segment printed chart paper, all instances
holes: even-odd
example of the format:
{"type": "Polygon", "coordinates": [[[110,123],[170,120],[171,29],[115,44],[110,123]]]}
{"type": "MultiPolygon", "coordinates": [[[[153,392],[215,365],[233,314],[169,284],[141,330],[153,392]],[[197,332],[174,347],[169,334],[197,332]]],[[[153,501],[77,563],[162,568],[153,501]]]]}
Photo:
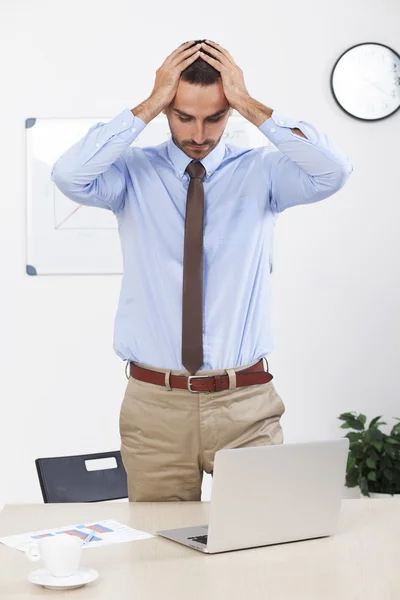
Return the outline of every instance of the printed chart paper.
{"type": "Polygon", "coordinates": [[[0,542],[12,548],[19,550],[24,551],[27,545],[42,538],[60,535],[69,535],[81,538],[83,542],[88,535],[94,532],[94,536],[90,540],[85,548],[102,546],[110,544],[142,540],[154,537],[154,535],[138,530],[129,527],[114,520],[110,519],[108,520],[101,520],[90,523],[74,525],[70,525],[57,528],[4,537],[0,538],[0,542]]]}

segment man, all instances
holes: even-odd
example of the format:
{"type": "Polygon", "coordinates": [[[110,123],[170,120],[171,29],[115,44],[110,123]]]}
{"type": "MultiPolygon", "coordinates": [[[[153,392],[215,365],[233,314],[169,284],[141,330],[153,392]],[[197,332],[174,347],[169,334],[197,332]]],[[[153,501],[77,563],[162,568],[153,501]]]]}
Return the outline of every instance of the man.
{"type": "Polygon", "coordinates": [[[353,168],[347,157],[310,123],[292,120],[254,100],[247,91],[242,72],[228,52],[218,44],[207,40],[185,43],[173,52],[156,72],[155,86],[150,96],[134,109],[126,109],[107,124],[98,123],[55,163],[51,177],[63,193],[77,203],[111,209],[117,218],[122,249],[124,270],[115,327],[114,349],[127,364],[130,375],[120,414],[121,451],[128,477],[129,499],[133,501],[200,500],[203,472],[213,473],[214,455],[218,449],[283,443],[280,419],[285,409],[263,360],[272,348],[270,316],[270,276],[273,227],[276,216],[290,206],[315,202],[331,196],[343,187],[353,168]],[[274,145],[248,150],[224,143],[222,135],[233,108],[262,131],[274,145]],[[156,147],[129,147],[146,125],[161,111],[167,116],[172,138],[156,147]]]}

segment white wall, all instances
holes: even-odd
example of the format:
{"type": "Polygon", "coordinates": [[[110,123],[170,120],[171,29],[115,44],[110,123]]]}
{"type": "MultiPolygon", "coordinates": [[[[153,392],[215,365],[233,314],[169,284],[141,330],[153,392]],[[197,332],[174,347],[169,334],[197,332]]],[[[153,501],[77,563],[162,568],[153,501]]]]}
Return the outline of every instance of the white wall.
{"type": "MultiPolygon", "coordinates": [[[[112,351],[113,323],[120,283],[120,277],[27,277],[25,271],[24,121],[28,117],[68,117],[114,115],[126,107],[134,107],[151,93],[155,71],[169,53],[185,40],[206,36],[226,46],[243,70],[250,95],[289,116],[313,122],[343,148],[353,161],[354,173],[342,192],[318,205],[290,209],[279,218],[276,232],[274,285],[276,350],[269,359],[276,385],[288,408],[283,420],[286,442],[342,436],[336,416],[342,411],[361,410],[369,415],[400,416],[398,368],[400,331],[398,314],[400,297],[398,222],[400,215],[399,144],[400,114],[375,124],[356,121],[340,111],[329,92],[329,73],[338,55],[355,43],[375,40],[395,47],[399,40],[400,7],[394,0],[368,3],[362,0],[327,2],[276,0],[266,3],[221,1],[196,3],[196,19],[190,13],[195,6],[181,0],[165,3],[116,0],[112,3],[85,1],[55,2],[16,0],[0,4],[0,50],[2,102],[0,117],[1,210],[0,229],[1,288],[0,301],[0,392],[1,414],[0,459],[0,502],[41,501],[33,460],[38,456],[98,451],[119,447],[118,414],[126,382],[122,363],[112,351]]],[[[208,497],[210,481],[206,481],[204,497],[208,497]]]]}

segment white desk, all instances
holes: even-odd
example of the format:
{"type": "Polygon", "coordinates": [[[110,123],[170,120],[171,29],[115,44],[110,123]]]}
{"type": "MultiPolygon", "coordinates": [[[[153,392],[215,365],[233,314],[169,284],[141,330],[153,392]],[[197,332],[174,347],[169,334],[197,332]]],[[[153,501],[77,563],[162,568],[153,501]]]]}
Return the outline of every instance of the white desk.
{"type": "MultiPolygon", "coordinates": [[[[65,598],[109,600],[310,600],[400,600],[400,498],[376,500],[344,500],[338,533],[332,537],[214,555],[207,555],[158,537],[146,540],[83,550],[82,564],[97,569],[100,575],[98,580],[82,588],[67,592],[51,591],[34,585],[25,580],[29,571],[42,565],[28,562],[23,553],[0,544],[0,600],[20,600],[41,597],[51,600],[65,598]]],[[[99,519],[112,518],[136,528],[153,533],[160,529],[203,524],[207,522],[209,503],[124,503],[7,505],[0,514],[0,537],[40,529],[99,519]]]]}

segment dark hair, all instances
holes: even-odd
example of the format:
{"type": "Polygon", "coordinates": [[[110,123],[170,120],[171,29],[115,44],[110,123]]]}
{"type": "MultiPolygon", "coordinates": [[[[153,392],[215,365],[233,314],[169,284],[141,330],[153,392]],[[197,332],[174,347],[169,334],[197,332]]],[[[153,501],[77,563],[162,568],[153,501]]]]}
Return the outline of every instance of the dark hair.
{"type": "MultiPolygon", "coordinates": [[[[181,79],[192,84],[195,84],[203,86],[208,86],[214,84],[219,80],[221,76],[220,72],[200,57],[181,72],[181,79]]],[[[202,51],[206,54],[212,57],[212,56],[203,46],[202,51]]],[[[195,45],[201,42],[205,42],[205,40],[196,40],[193,45],[195,45]]]]}

